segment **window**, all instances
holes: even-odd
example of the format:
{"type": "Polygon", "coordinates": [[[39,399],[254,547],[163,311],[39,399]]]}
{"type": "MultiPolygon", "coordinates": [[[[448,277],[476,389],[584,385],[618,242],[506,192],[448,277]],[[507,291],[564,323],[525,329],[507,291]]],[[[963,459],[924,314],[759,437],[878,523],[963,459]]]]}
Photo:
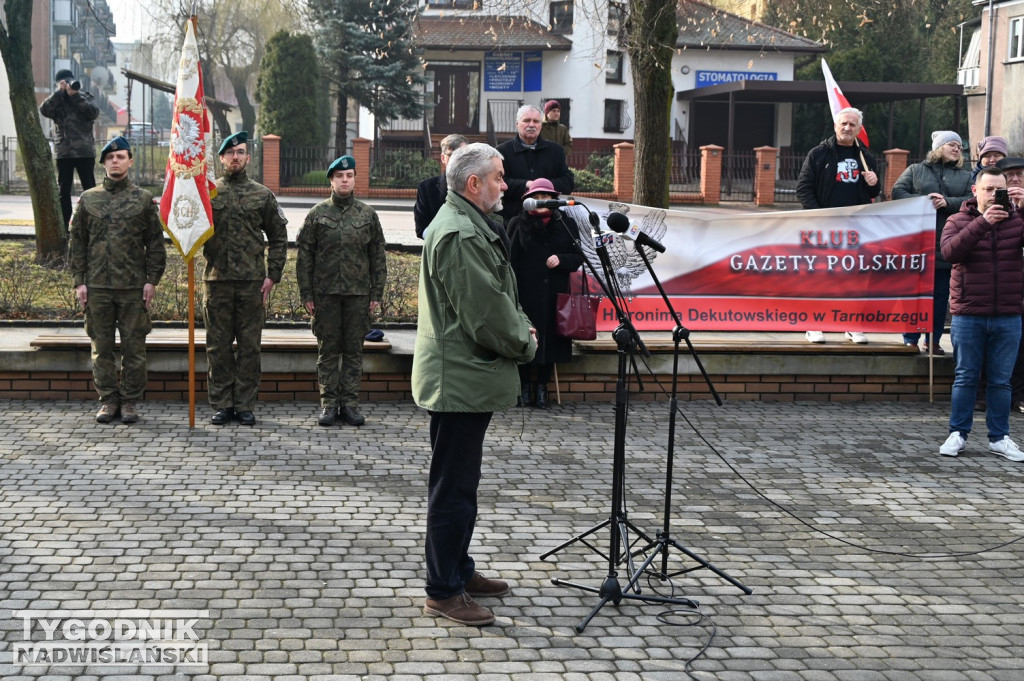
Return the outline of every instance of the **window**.
{"type": "Polygon", "coordinates": [[[1009,25],[1009,52],[1008,59],[1013,60],[1024,59],[1024,45],[1022,45],[1022,34],[1024,34],[1024,17],[1015,17],[1010,20],[1009,25]]]}
{"type": "Polygon", "coordinates": [[[427,0],[427,5],[428,9],[446,9],[477,10],[481,9],[481,0],[427,0]]]}
{"type": "Polygon", "coordinates": [[[571,33],[573,28],[574,16],[574,5],[572,0],[561,0],[550,3],[550,17],[549,30],[553,33],[560,34],[571,33]]]}
{"type": "Polygon", "coordinates": [[[623,27],[625,16],[625,9],[622,4],[615,2],[610,2],[608,10],[608,18],[606,30],[608,35],[613,36],[619,35],[623,27]]]}
{"type": "Polygon", "coordinates": [[[606,83],[618,83],[620,84],[624,82],[623,75],[624,62],[622,53],[615,51],[608,51],[607,55],[605,76],[606,75],[606,83]]]}
{"type": "Polygon", "coordinates": [[[606,99],[604,102],[604,132],[622,132],[631,126],[631,121],[626,112],[626,100],[620,100],[606,99]]]}

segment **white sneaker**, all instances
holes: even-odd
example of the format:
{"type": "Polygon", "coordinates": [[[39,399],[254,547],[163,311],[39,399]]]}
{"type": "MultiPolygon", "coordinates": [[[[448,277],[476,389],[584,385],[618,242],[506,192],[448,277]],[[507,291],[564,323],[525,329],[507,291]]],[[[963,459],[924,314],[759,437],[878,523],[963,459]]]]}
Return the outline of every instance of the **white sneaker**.
{"type": "Polygon", "coordinates": [[[856,344],[867,344],[868,340],[865,334],[861,332],[846,332],[845,337],[852,342],[856,344]]]}
{"type": "Polygon", "coordinates": [[[808,331],[804,334],[807,341],[812,343],[821,344],[825,343],[824,333],[820,331],[808,331]]]}
{"type": "Polygon", "coordinates": [[[989,450],[1011,461],[1018,462],[1024,461],[1024,454],[1009,436],[1004,436],[1002,440],[989,442],[989,450]]]}
{"type": "Polygon", "coordinates": [[[965,441],[960,432],[952,432],[944,443],[940,446],[939,453],[946,456],[955,457],[965,449],[965,441]]]}

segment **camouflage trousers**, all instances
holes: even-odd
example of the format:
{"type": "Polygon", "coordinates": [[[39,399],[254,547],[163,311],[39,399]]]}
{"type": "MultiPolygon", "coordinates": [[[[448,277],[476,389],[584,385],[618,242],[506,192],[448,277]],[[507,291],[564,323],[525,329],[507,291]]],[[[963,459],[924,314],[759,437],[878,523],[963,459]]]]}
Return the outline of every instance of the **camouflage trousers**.
{"type": "Polygon", "coordinates": [[[147,381],[146,337],[152,329],[151,317],[145,307],[141,289],[107,289],[89,287],[85,312],[85,329],[91,341],[94,384],[101,401],[138,401],[142,399],[147,381]],[[115,330],[120,335],[121,369],[119,382],[115,356],[115,330]]]}
{"type": "Polygon", "coordinates": [[[362,359],[363,341],[370,328],[369,305],[369,296],[331,295],[315,300],[315,313],[312,320],[312,329],[318,341],[317,374],[322,406],[358,407],[358,395],[362,372],[362,359]]]}
{"type": "Polygon", "coordinates": [[[208,399],[213,409],[234,408],[239,411],[253,411],[256,402],[261,375],[261,333],[265,320],[265,310],[260,289],[263,281],[206,281],[205,286],[205,298],[203,316],[206,329],[206,351],[208,367],[208,399]]]}

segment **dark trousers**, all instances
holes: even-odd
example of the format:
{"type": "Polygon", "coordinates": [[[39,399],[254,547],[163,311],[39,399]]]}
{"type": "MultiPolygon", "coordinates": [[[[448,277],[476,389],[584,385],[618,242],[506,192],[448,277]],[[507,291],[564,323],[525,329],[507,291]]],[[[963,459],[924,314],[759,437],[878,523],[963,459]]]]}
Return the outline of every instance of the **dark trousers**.
{"type": "Polygon", "coordinates": [[[466,584],[475,572],[475,563],[469,554],[477,513],[477,492],[481,475],[483,441],[492,416],[492,412],[478,413],[430,412],[430,438],[432,455],[428,486],[428,497],[425,550],[426,560],[426,594],[431,599],[442,600],[464,592],[466,584]]]}
{"type": "Polygon", "coordinates": [[[77,172],[83,191],[92,188],[96,185],[94,171],[96,160],[93,156],[86,158],[69,158],[57,159],[58,181],[60,202],[65,228],[69,225],[72,215],[72,203],[71,198],[75,172],[77,172]]]}
{"type": "MultiPolygon", "coordinates": [[[[934,347],[938,347],[944,330],[950,293],[951,269],[943,269],[935,268],[934,273],[934,295],[933,299],[934,339],[934,347]]],[[[903,338],[905,343],[919,344],[921,333],[904,333],[903,338]]],[[[926,342],[929,342],[929,334],[925,334],[926,342]]]]}

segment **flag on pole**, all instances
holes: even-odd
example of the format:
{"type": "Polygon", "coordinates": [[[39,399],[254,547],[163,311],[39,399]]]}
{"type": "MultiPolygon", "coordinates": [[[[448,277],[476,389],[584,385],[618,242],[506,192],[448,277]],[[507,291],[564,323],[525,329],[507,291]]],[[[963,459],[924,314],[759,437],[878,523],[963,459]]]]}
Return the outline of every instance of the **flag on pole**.
{"type": "MultiPolygon", "coordinates": [[[[838,112],[844,108],[852,107],[844,95],[834,79],[825,59],[822,58],[821,63],[826,85],[827,93],[834,121],[838,116],[838,112]]],[[[868,136],[866,129],[862,126],[858,138],[864,146],[870,147],[868,136]]]]}
{"type": "Polygon", "coordinates": [[[186,24],[184,41],[181,53],[174,105],[170,144],[163,192],[160,203],[160,214],[165,230],[186,261],[190,261],[202,245],[213,233],[212,208],[210,199],[216,192],[211,170],[206,161],[210,154],[210,123],[204,97],[202,74],[195,32],[197,23],[193,16],[186,24]]]}

